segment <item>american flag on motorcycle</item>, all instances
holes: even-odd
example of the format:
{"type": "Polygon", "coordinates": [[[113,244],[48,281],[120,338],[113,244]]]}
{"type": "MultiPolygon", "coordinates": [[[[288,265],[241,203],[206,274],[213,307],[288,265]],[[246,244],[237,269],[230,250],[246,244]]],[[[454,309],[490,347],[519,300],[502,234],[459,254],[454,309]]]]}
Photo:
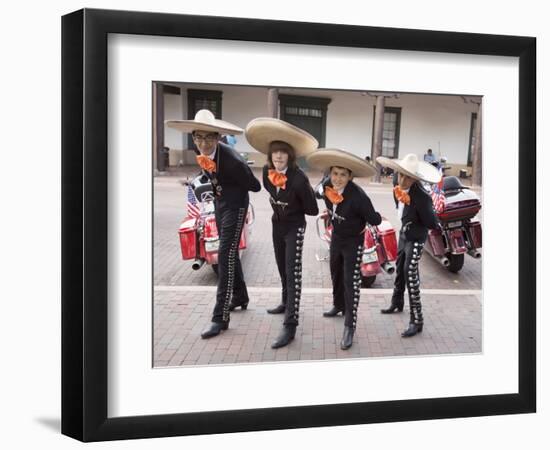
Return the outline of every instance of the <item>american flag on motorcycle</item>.
{"type": "Polygon", "coordinates": [[[192,188],[189,185],[187,188],[188,193],[187,198],[187,210],[188,216],[195,218],[199,218],[200,216],[200,209],[198,205],[197,200],[192,188]]]}
{"type": "Polygon", "coordinates": [[[432,200],[435,212],[440,214],[445,208],[445,196],[442,190],[443,182],[442,178],[439,183],[433,185],[432,194],[432,200]]]}

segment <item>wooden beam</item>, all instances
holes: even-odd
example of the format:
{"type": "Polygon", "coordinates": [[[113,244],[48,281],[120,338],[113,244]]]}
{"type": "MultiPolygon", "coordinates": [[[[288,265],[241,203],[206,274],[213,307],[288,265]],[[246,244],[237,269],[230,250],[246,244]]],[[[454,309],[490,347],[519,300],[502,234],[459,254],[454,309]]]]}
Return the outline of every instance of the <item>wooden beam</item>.
{"type": "Polygon", "coordinates": [[[164,162],[163,152],[164,142],[164,86],[160,83],[154,83],[155,99],[154,108],[155,118],[154,122],[155,126],[154,131],[154,150],[156,158],[156,169],[160,172],[164,172],[166,169],[164,162]]]}
{"type": "Polygon", "coordinates": [[[376,161],[377,157],[382,155],[383,135],[384,114],[385,108],[385,95],[380,95],[376,97],[376,105],[375,112],[373,145],[372,154],[372,159],[376,166],[379,170],[375,176],[375,181],[380,183],[381,176],[380,171],[381,167],[376,161]]]}
{"type": "Polygon", "coordinates": [[[279,109],[278,88],[269,88],[268,90],[267,109],[267,113],[268,117],[277,118],[279,117],[279,109]]]}
{"type": "Polygon", "coordinates": [[[482,106],[480,102],[478,109],[475,128],[475,143],[473,148],[472,163],[472,184],[476,186],[482,186],[482,106]]]}

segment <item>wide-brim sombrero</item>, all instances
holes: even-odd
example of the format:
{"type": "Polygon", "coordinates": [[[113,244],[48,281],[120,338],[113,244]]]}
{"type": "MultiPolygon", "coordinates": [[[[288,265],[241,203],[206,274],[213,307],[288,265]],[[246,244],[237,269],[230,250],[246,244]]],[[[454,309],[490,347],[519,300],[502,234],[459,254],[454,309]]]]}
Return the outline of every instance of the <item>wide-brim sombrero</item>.
{"type": "Polygon", "coordinates": [[[381,156],[376,158],[376,160],[381,166],[390,168],[395,171],[403,174],[418,180],[433,184],[438,183],[441,179],[441,175],[437,168],[426,162],[419,160],[416,154],[411,154],[406,155],[403,159],[392,159],[381,156]]]}
{"type": "Polygon", "coordinates": [[[320,171],[324,171],[334,166],[346,168],[351,171],[354,177],[373,177],[376,173],[376,168],[361,158],[344,150],[333,148],[322,148],[313,153],[308,156],[306,161],[309,166],[320,171]]]}
{"type": "Polygon", "coordinates": [[[238,135],[244,133],[243,129],[231,123],[222,120],[216,119],[212,112],[203,108],[197,112],[193,120],[169,120],[165,122],[168,127],[175,129],[184,133],[191,133],[194,131],[202,131],[213,132],[221,134],[225,134],[238,135]]]}
{"type": "Polygon", "coordinates": [[[262,117],[253,120],[246,126],[245,133],[246,138],[252,147],[262,153],[267,154],[271,143],[275,141],[281,141],[290,145],[294,150],[297,157],[304,157],[313,152],[317,149],[318,143],[317,139],[307,132],[291,124],[276,118],[262,117]]]}

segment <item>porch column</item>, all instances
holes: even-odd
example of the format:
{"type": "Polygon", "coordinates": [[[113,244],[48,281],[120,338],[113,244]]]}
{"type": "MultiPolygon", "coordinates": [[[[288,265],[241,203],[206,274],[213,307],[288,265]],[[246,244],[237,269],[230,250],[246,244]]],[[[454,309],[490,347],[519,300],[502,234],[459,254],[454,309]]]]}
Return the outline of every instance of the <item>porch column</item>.
{"type": "Polygon", "coordinates": [[[152,91],[153,95],[153,124],[152,122],[153,130],[152,148],[153,154],[153,174],[156,176],[158,172],[157,165],[157,146],[156,142],[157,126],[157,104],[156,100],[157,96],[157,93],[156,82],[152,91]]]}
{"type": "Polygon", "coordinates": [[[279,114],[278,113],[278,89],[276,88],[269,88],[268,91],[267,109],[267,113],[268,117],[277,118],[278,118],[279,114]]]}
{"type": "Polygon", "coordinates": [[[154,90],[154,135],[153,139],[154,155],[154,167],[160,172],[164,172],[166,169],[164,162],[163,152],[164,142],[164,86],[160,83],[155,83],[154,90]]]}
{"type": "Polygon", "coordinates": [[[482,186],[482,106],[481,101],[478,105],[478,109],[477,113],[476,124],[474,133],[475,139],[475,143],[473,148],[472,161],[472,184],[476,186],[482,186]]]}
{"type": "Polygon", "coordinates": [[[376,95],[376,103],[374,124],[373,137],[373,148],[372,161],[377,166],[378,170],[374,178],[376,182],[380,182],[381,178],[380,172],[381,166],[376,162],[376,158],[382,155],[383,137],[384,112],[385,108],[385,95],[376,95]]]}

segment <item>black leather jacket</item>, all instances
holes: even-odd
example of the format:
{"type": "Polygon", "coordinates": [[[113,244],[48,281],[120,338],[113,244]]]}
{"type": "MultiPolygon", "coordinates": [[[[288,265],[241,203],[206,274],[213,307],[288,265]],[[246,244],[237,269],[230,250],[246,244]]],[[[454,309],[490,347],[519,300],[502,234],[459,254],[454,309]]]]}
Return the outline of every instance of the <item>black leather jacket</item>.
{"type": "Polygon", "coordinates": [[[272,222],[298,223],[301,224],[305,223],[305,215],[317,215],[319,211],[316,199],[308,178],[304,172],[299,168],[293,169],[289,167],[286,173],[287,180],[285,189],[281,189],[277,193],[277,188],[272,184],[268,178],[269,169],[266,164],[263,169],[263,184],[270,196],[270,203],[273,209],[272,222]]]}
{"type": "MultiPolygon", "coordinates": [[[[365,227],[367,222],[373,225],[379,225],[382,219],[379,213],[375,211],[370,199],[363,189],[357,185],[351,180],[346,186],[342,194],[345,199],[338,205],[333,213],[333,204],[324,196],[323,196],[333,227],[333,235],[341,238],[352,237],[356,237],[363,233],[365,227]]],[[[329,180],[323,186],[332,186],[329,180]]]]}
{"type": "Polygon", "coordinates": [[[235,209],[248,206],[249,196],[248,191],[258,192],[262,189],[260,184],[253,174],[250,168],[241,156],[231,147],[220,142],[218,145],[214,159],[216,163],[216,171],[211,174],[204,171],[211,180],[215,196],[216,207],[235,209]]]}
{"type": "Polygon", "coordinates": [[[402,218],[402,229],[407,240],[425,241],[428,233],[428,229],[435,229],[439,228],[438,220],[433,208],[433,203],[430,194],[426,192],[419,182],[415,182],[409,190],[409,195],[411,200],[410,204],[404,206],[402,218]]]}

